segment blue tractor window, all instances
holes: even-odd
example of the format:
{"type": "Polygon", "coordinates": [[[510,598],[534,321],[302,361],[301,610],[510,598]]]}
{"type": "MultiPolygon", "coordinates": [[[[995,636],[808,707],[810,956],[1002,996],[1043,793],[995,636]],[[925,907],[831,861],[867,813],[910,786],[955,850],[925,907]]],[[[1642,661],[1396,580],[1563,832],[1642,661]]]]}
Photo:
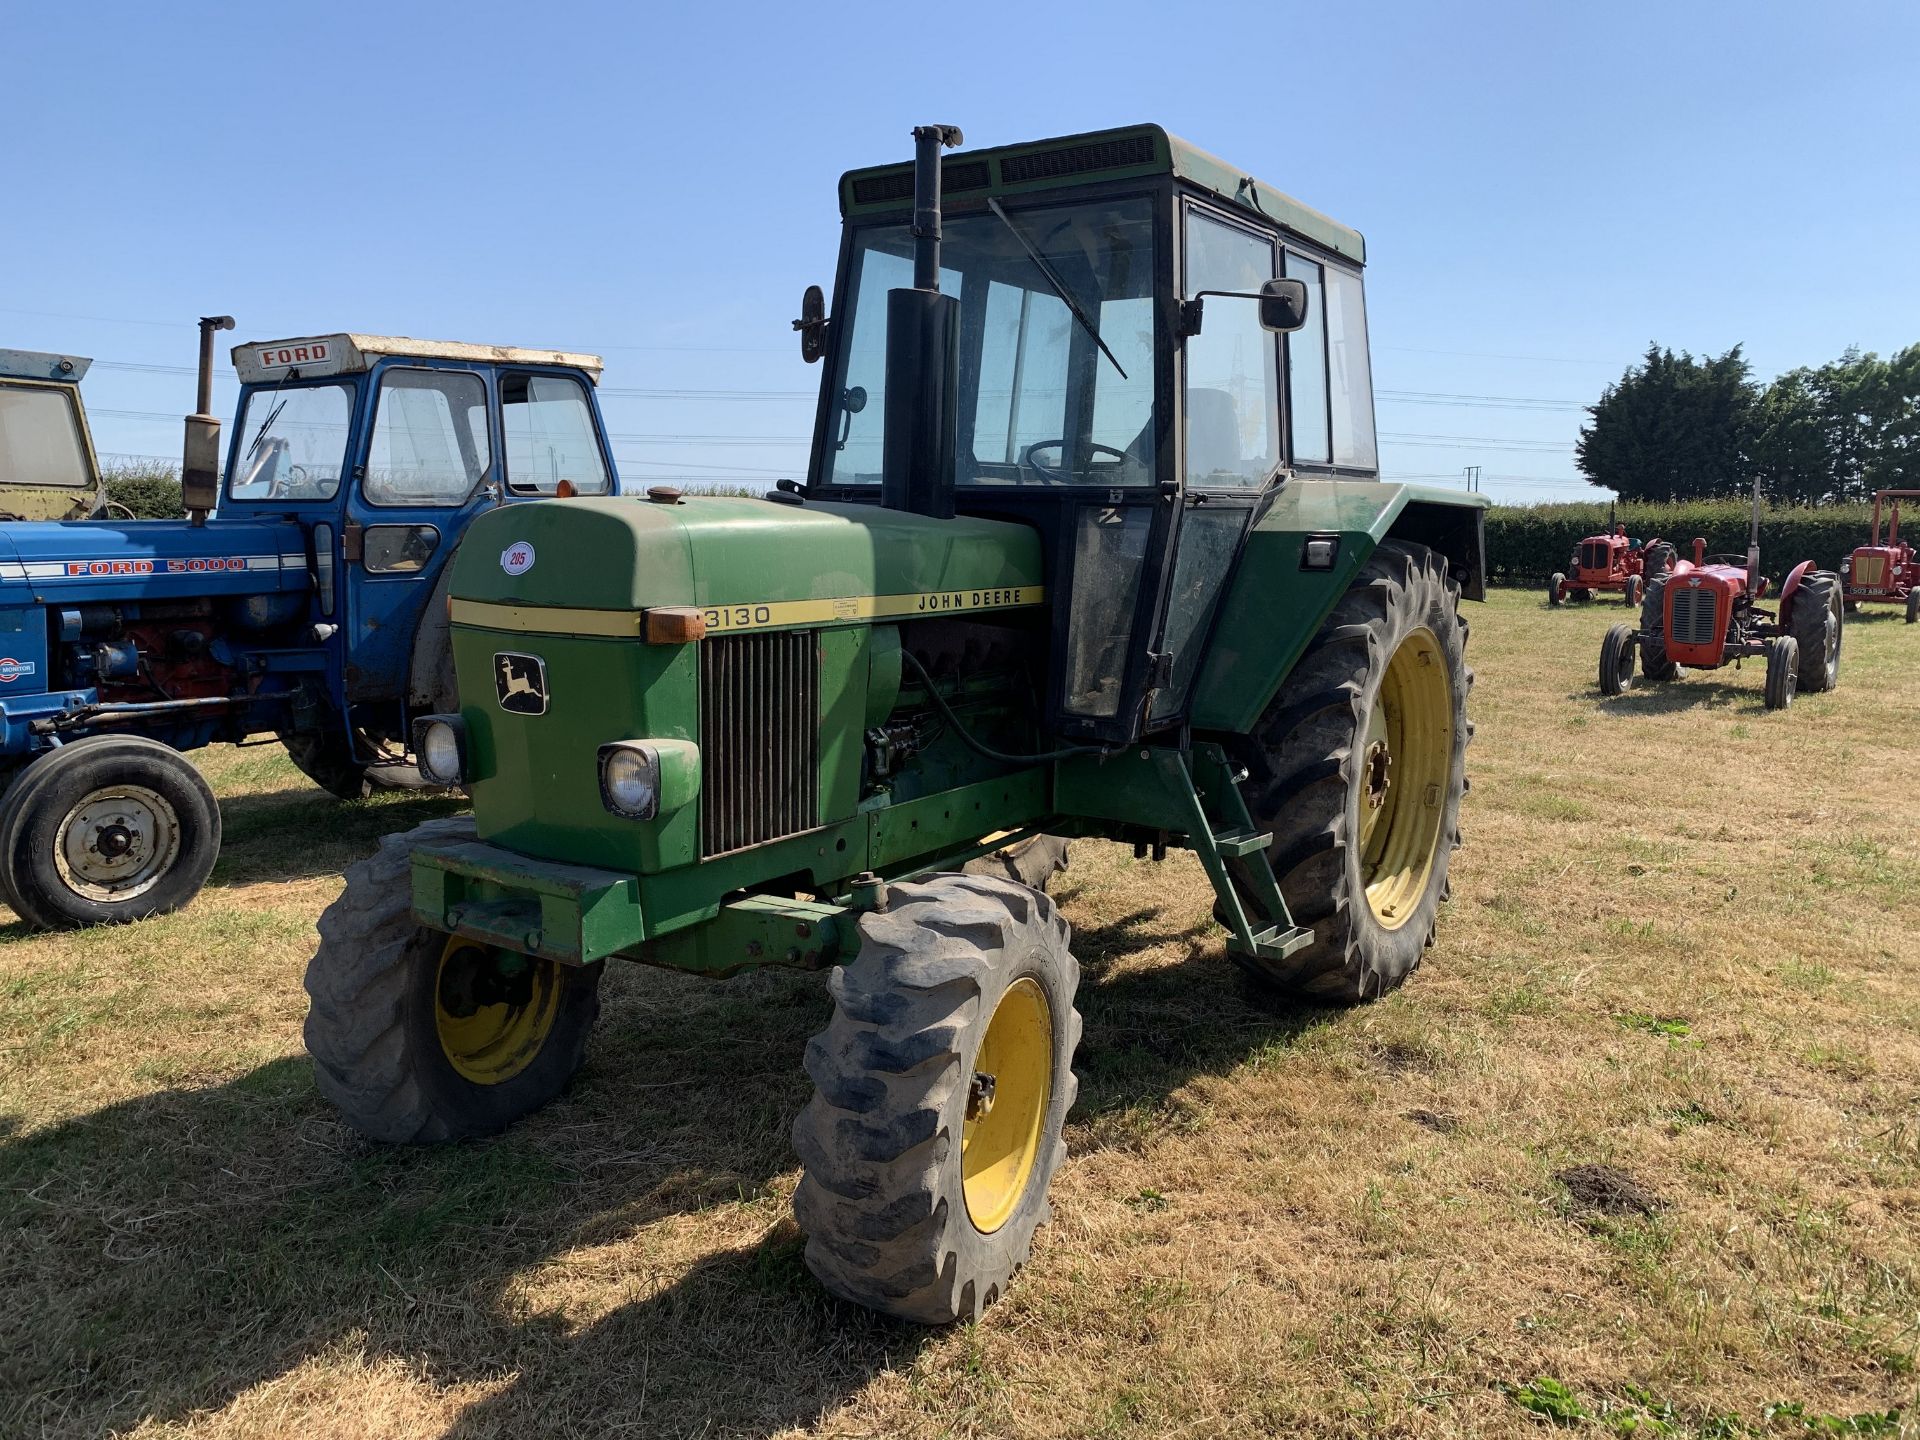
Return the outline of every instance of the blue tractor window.
{"type": "Polygon", "coordinates": [[[342,382],[292,388],[283,386],[256,390],[248,396],[240,424],[239,447],[228,487],[229,498],[239,501],[326,500],[336,494],[345,460],[352,403],[352,387],[342,382]]]}
{"type": "Polygon", "coordinates": [[[363,490],[368,503],[384,506],[454,506],[470,496],[492,463],[485,422],[487,398],[484,383],[477,375],[456,371],[388,369],[383,376],[363,490]]]}

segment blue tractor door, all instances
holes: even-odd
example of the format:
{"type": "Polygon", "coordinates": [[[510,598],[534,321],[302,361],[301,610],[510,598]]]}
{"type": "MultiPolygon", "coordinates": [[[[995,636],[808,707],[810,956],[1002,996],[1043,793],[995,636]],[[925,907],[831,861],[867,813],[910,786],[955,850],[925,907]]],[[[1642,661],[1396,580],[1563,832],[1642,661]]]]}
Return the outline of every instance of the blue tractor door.
{"type": "Polygon", "coordinates": [[[379,366],[338,550],[344,585],[341,677],[354,729],[405,737],[408,714],[451,702],[451,666],[447,657],[445,584],[449,560],[475,513],[515,499],[610,493],[615,480],[590,381],[584,373],[565,368],[495,366],[400,358],[379,366]]]}

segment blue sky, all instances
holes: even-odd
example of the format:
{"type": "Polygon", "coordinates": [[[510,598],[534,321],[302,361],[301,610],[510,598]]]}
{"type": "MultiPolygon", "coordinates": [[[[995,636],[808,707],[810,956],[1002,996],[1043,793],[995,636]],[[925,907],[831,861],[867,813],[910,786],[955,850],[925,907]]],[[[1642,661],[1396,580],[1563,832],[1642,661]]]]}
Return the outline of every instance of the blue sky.
{"type": "Polygon", "coordinates": [[[805,5],[421,4],[47,6],[8,0],[0,8],[0,91],[8,102],[0,256],[0,345],[94,355],[86,390],[102,452],[176,455],[199,313],[233,313],[241,339],[352,330],[596,350],[607,356],[605,406],[627,478],[801,474],[818,371],[802,365],[788,325],[804,284],[830,280],[838,229],[833,183],[842,169],[907,157],[913,123],[952,122],[985,145],[1151,119],[1364,231],[1384,467],[1390,476],[1453,477],[1477,462],[1500,499],[1582,498],[1570,446],[1586,403],[1652,340],[1704,353],[1742,342],[1761,377],[1858,347],[1885,352],[1920,338],[1920,4],[1878,3],[1137,4],[805,5]]]}

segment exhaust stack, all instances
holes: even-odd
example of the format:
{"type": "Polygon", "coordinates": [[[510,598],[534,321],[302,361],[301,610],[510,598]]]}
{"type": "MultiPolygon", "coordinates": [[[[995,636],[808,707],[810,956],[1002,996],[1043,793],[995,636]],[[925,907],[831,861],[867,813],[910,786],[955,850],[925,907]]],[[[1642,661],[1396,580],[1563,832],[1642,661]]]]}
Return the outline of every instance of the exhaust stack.
{"type": "Polygon", "coordinates": [[[941,224],[941,150],[964,142],[959,128],[948,124],[915,127],[915,179],[912,233],[914,240],[914,287],[889,291],[881,502],[886,507],[942,519],[954,514],[953,477],[956,447],[959,301],[939,291],[941,224]]]}
{"type": "Polygon", "coordinates": [[[1751,513],[1750,538],[1747,553],[1747,590],[1749,595],[1758,595],[1760,568],[1760,556],[1761,482],[1757,476],[1754,483],[1751,513]]]}
{"type": "Polygon", "coordinates": [[[202,317],[199,322],[199,359],[195,413],[186,417],[182,475],[182,502],[194,526],[204,524],[208,513],[217,506],[220,463],[220,420],[212,414],[212,379],[215,332],[234,329],[235,323],[231,316],[202,317]]]}

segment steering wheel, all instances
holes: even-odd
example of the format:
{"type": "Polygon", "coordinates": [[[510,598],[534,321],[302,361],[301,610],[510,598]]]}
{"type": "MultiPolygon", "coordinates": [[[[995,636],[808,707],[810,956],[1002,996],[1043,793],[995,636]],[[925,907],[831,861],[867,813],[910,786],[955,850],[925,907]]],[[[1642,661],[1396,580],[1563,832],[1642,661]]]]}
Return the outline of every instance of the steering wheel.
{"type": "MultiPolygon", "coordinates": [[[[1075,483],[1072,473],[1064,469],[1051,467],[1039,463],[1034,457],[1037,451],[1055,448],[1064,449],[1067,442],[1063,439],[1055,439],[1035,443],[1026,447],[1021,456],[1021,463],[1039,474],[1043,480],[1053,483],[1075,483]]],[[[1124,465],[1132,459],[1125,450],[1098,442],[1089,441],[1088,449],[1092,452],[1109,454],[1124,465]]]]}
{"type": "Polygon", "coordinates": [[[277,475],[269,484],[267,499],[280,499],[291,495],[298,499],[298,487],[303,487],[309,478],[309,471],[301,465],[288,463],[284,476],[277,475]]]}

